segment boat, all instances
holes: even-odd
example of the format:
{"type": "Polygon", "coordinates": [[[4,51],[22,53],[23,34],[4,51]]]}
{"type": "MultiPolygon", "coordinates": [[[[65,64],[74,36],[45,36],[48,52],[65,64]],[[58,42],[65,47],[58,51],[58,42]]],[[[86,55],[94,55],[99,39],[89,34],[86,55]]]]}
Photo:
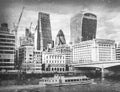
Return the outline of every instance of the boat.
{"type": "Polygon", "coordinates": [[[88,78],[87,76],[82,76],[84,75],[80,76],[70,76],[66,77],[62,75],[57,75],[59,74],[55,75],[53,76],[55,77],[44,78],[40,79],[39,84],[45,85],[48,86],[61,86],[74,85],[87,84],[89,84],[93,82],[93,79],[88,78]]]}

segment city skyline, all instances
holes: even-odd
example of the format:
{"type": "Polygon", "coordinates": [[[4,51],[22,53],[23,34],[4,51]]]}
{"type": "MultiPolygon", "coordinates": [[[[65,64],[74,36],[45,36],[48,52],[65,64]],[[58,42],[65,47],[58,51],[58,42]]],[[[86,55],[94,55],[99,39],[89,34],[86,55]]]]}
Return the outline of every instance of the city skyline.
{"type": "Polygon", "coordinates": [[[13,29],[13,23],[17,23],[19,16],[23,6],[25,6],[25,9],[23,13],[23,17],[22,17],[18,31],[21,36],[23,34],[26,27],[29,27],[30,23],[33,22],[32,29],[34,29],[37,23],[37,13],[41,11],[49,13],[50,15],[52,35],[53,40],[55,40],[55,38],[60,28],[61,29],[62,29],[65,35],[65,37],[68,44],[70,41],[70,18],[77,13],[80,13],[81,10],[85,10],[92,13],[96,14],[98,18],[97,33],[97,38],[102,38],[113,39],[117,41],[120,41],[119,35],[120,35],[119,29],[120,29],[119,19],[120,19],[119,3],[120,3],[118,0],[115,2],[111,0],[92,0],[90,3],[89,0],[84,1],[82,0],[79,1],[79,0],[74,1],[72,0],[57,1],[53,0],[31,0],[30,1],[26,0],[7,0],[7,2],[3,0],[1,0],[1,13],[0,17],[4,17],[5,18],[1,18],[0,21],[8,22],[10,26],[10,29],[13,29]]]}

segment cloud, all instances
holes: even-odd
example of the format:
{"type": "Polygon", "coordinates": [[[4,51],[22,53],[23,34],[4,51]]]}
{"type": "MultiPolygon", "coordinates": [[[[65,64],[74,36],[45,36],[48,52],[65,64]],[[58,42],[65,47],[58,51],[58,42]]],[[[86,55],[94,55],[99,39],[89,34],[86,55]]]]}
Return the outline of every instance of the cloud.
{"type": "Polygon", "coordinates": [[[23,16],[20,23],[19,29],[19,33],[20,35],[24,34],[24,31],[26,27],[29,27],[30,23],[33,22],[32,28],[34,29],[37,23],[38,16],[38,12],[41,11],[49,13],[51,18],[51,24],[53,39],[54,40],[60,28],[61,30],[62,28],[68,43],[70,40],[70,20],[71,16],[79,12],[84,9],[88,11],[89,12],[95,13],[97,16],[98,21],[97,28],[97,38],[103,38],[114,39],[117,41],[119,41],[120,39],[119,34],[120,36],[119,28],[120,30],[120,5],[120,0],[0,0],[0,19],[0,23],[4,22],[8,22],[9,24],[10,29],[13,29],[13,23],[17,23],[19,17],[23,6],[25,6],[26,7],[24,11],[23,16]]]}

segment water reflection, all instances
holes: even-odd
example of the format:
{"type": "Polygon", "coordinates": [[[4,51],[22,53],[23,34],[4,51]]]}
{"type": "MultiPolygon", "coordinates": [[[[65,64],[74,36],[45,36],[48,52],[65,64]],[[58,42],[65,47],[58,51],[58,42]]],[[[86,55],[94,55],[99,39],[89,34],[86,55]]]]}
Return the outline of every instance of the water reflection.
{"type": "Polygon", "coordinates": [[[19,92],[120,92],[120,81],[116,80],[106,79],[103,81],[102,80],[98,78],[99,79],[95,79],[96,84],[92,84],[82,85],[66,86],[60,87],[45,87],[36,89],[28,90],[22,90],[20,91],[19,89],[19,92]]]}

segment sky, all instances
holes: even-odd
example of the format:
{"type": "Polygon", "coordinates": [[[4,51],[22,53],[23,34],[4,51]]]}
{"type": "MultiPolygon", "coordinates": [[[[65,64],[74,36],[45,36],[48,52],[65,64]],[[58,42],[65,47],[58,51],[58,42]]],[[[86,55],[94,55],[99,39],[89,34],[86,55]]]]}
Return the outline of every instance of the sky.
{"type": "Polygon", "coordinates": [[[116,41],[116,42],[120,42],[120,0],[0,0],[0,23],[7,22],[9,25],[10,30],[14,29],[14,24],[16,24],[19,18],[23,6],[25,7],[22,18],[21,19],[18,31],[19,36],[20,36],[24,35],[25,31],[25,28],[29,28],[31,21],[32,23],[32,30],[34,31],[35,28],[37,24],[38,14],[38,12],[46,12],[46,13],[50,14],[50,18],[52,35],[52,38],[54,41],[57,34],[60,29],[64,32],[67,43],[71,42],[70,41],[70,21],[71,17],[78,13],[79,13],[83,10],[93,13],[97,15],[97,33],[96,37],[102,39],[112,39],[116,41]]]}

